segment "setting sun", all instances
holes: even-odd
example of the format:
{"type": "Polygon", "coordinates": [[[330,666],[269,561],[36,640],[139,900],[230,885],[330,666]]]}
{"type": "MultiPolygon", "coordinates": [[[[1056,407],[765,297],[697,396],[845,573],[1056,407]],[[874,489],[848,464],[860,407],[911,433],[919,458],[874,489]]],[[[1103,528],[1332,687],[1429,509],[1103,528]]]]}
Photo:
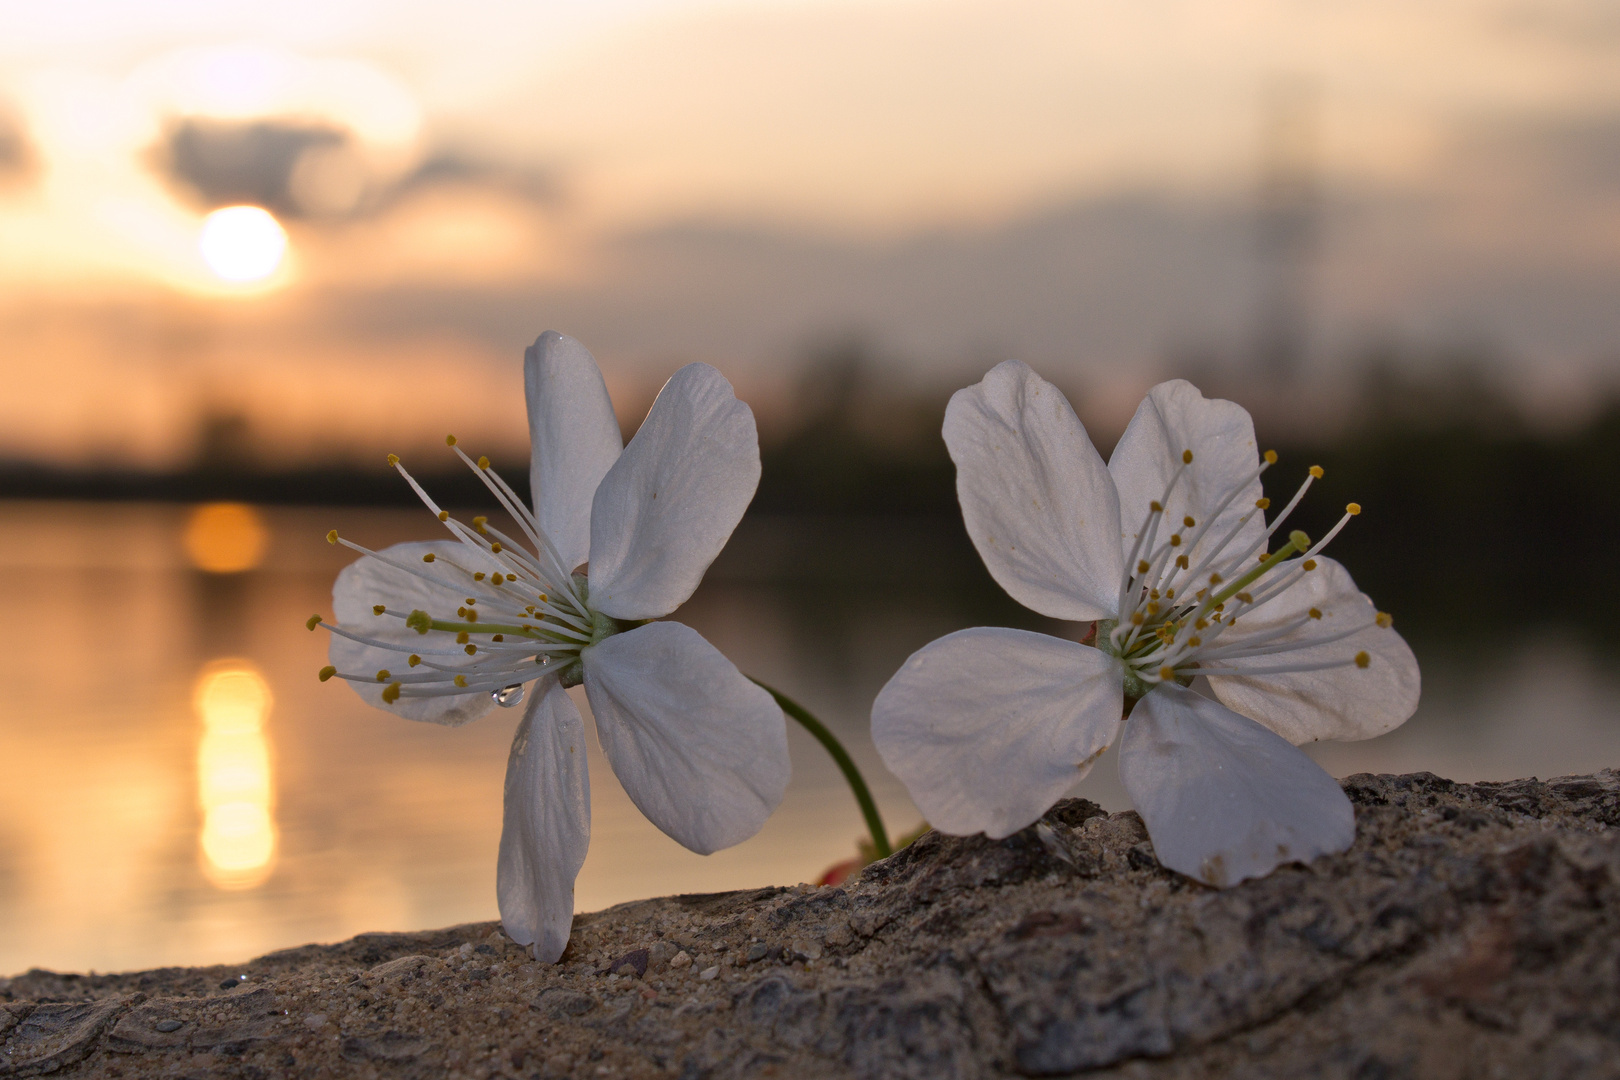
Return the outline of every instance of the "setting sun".
{"type": "Polygon", "coordinates": [[[213,211],[205,219],[198,243],[205,262],[221,280],[238,283],[249,283],[261,281],[271,276],[281,264],[287,245],[287,237],[283,228],[269,212],[258,206],[229,206],[213,211]]]}

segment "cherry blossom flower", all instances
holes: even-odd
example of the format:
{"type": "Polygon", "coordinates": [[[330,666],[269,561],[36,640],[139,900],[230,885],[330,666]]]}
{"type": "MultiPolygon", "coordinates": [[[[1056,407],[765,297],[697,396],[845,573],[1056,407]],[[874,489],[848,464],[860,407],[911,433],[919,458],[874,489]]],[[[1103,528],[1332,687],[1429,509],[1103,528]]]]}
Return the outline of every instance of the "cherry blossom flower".
{"type": "Polygon", "coordinates": [[[944,428],[966,526],[991,575],[1018,601],[1049,618],[1095,622],[1095,646],[1014,629],[970,628],[935,641],[911,656],[875,699],[871,730],[881,755],[931,822],[944,832],[1004,837],[1032,823],[1084,776],[1121,731],[1118,772],[1165,866],[1222,888],[1289,862],[1346,850],[1355,838],[1354,812],[1338,784],[1296,746],[1318,739],[1354,740],[1377,736],[1405,722],[1418,704],[1420,672],[1408,647],[1337,562],[1319,553],[1360,509],[1355,503],[1319,542],[1295,530],[1274,550],[1269,544],[1321,471],[1314,466],[1294,497],[1267,525],[1260,477],[1277,459],[1258,453],[1248,412],[1231,402],[1206,399],[1184,380],[1151,389],[1105,466],[1063,394],[1020,362],[1005,362],[949,402],[944,428]],[[1205,676],[1213,699],[1189,688],[1205,676]]]}
{"type": "Polygon", "coordinates": [[[329,533],[364,556],[341,572],[335,585],[330,665],[320,675],[345,679],[370,703],[412,720],[459,726],[495,708],[528,702],[508,760],[497,882],[500,912],[507,933],[545,962],[556,961],[566,947],[572,919],[574,881],[586,855],[591,817],[582,717],[565,688],[583,683],[606,759],[636,805],[659,828],[689,849],[707,854],[755,835],[783,797],[789,774],[784,718],[770,693],[750,681],[694,629],[662,619],[690,597],[751,501],[761,472],[754,415],[715,369],[699,362],[682,367],[666,383],[634,438],[624,446],[601,373],[589,352],[574,339],[548,331],[525,353],[525,375],[531,444],[532,509],[481,459],[473,460],[447,440],[517,524],[520,537],[508,536],[482,516],[464,524],[443,511],[392,455],[390,461],[450,533],[450,539],[370,550],[329,533]]]}

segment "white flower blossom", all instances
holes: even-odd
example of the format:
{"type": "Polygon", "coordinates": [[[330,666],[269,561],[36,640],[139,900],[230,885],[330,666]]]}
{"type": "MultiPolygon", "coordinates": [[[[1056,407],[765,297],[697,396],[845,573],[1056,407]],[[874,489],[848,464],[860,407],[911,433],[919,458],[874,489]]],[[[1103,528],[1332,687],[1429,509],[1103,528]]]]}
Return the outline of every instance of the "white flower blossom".
{"type": "Polygon", "coordinates": [[[1375,737],[1406,721],[1418,704],[1420,672],[1409,648],[1338,563],[1318,553],[1360,508],[1352,503],[1336,527],[1315,544],[1300,531],[1268,553],[1272,537],[1322,471],[1314,467],[1292,500],[1266,525],[1260,476],[1277,458],[1258,454],[1250,416],[1232,402],[1206,399],[1186,381],[1161,383],[1144,399],[1106,467],[1062,393],[1020,362],[1006,362],[951,399],[944,426],[966,527],[993,577],[1017,600],[1049,618],[1096,622],[1095,647],[1021,630],[978,628],[947,635],[911,656],[875,699],[871,728],[880,753],[932,824],[946,832],[1004,837],[1034,822],[1080,779],[1122,730],[1118,771],[1164,865],[1222,888],[1267,873],[1280,863],[1346,850],[1355,837],[1354,812],[1339,786],[1296,744],[1375,737]],[[1217,701],[1188,687],[1204,675],[1217,701]]]}
{"type": "Polygon", "coordinates": [[[391,455],[390,461],[452,535],[447,541],[397,544],[376,553],[329,534],[364,555],[336,579],[330,665],[321,676],[345,678],[368,702],[410,719],[456,726],[529,697],[508,761],[497,883],[500,912],[507,933],[543,961],[554,962],[566,948],[573,911],[573,887],[588,845],[590,809],[583,722],[565,687],[583,683],[606,758],[633,801],[659,828],[689,849],[707,854],[755,834],[783,797],[790,773],[783,714],[774,701],[693,629],[661,619],[690,597],[751,501],[761,472],[754,415],[713,367],[694,362],[670,377],[634,438],[624,447],[601,373],[587,349],[568,337],[548,331],[526,353],[524,368],[531,440],[532,511],[493,470],[454,448],[517,523],[522,538],[507,536],[480,516],[465,525],[442,510],[391,455]]]}

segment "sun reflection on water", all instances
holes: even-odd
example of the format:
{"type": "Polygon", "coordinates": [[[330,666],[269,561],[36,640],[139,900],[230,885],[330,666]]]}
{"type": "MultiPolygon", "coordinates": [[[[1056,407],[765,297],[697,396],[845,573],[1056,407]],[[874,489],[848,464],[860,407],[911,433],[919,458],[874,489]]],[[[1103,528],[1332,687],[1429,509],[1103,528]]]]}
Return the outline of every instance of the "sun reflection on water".
{"type": "Polygon", "coordinates": [[[263,726],[271,706],[271,695],[265,680],[252,665],[240,660],[220,660],[205,667],[196,681],[192,702],[204,726],[197,757],[199,799],[204,818],[200,840],[203,872],[216,887],[231,890],[251,889],[265,882],[273,868],[276,845],[270,753],[263,726]]]}
{"type": "Polygon", "coordinates": [[[268,532],[261,516],[253,507],[242,503],[220,502],[196,506],[188,517],[183,536],[183,544],[193,565],[206,572],[222,574],[236,573],[256,568],[262,560],[268,545],[268,532]]]}

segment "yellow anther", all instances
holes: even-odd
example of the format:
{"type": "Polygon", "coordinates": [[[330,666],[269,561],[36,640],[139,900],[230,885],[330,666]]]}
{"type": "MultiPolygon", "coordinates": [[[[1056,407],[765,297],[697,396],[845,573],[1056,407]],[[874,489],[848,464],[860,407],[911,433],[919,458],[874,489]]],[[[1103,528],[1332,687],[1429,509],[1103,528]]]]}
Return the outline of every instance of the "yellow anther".
{"type": "Polygon", "coordinates": [[[1195,635],[1188,639],[1187,644],[1191,647],[1197,647],[1202,644],[1202,640],[1199,636],[1195,635]]]}
{"type": "Polygon", "coordinates": [[[391,672],[387,669],[380,669],[376,675],[377,682],[387,682],[391,677],[391,672]]]}
{"type": "Polygon", "coordinates": [[[469,635],[467,631],[458,632],[456,639],[456,643],[461,644],[466,644],[469,639],[469,635]]]}
{"type": "Polygon", "coordinates": [[[1277,453],[1273,450],[1266,450],[1263,455],[1265,461],[1268,465],[1277,463],[1278,458],[1277,453]]]}
{"type": "Polygon", "coordinates": [[[381,695],[382,699],[385,703],[391,704],[397,701],[401,693],[401,684],[398,682],[393,682],[385,688],[381,695]]]}
{"type": "Polygon", "coordinates": [[[1151,564],[1145,560],[1140,560],[1137,566],[1137,572],[1141,574],[1146,574],[1151,568],[1151,564]]]}
{"type": "Polygon", "coordinates": [[[421,655],[411,654],[408,658],[408,664],[412,667],[418,666],[422,661],[421,655]]]}
{"type": "Polygon", "coordinates": [[[1256,508],[1263,509],[1261,510],[1268,509],[1271,503],[1270,498],[1263,497],[1256,500],[1255,504],[1256,508]]]}
{"type": "Polygon", "coordinates": [[[1146,611],[1149,616],[1157,615],[1161,609],[1160,605],[1156,602],[1151,602],[1146,606],[1146,611]]]}
{"type": "Polygon", "coordinates": [[[386,611],[386,605],[373,605],[373,611],[375,616],[382,616],[386,611]]]}
{"type": "Polygon", "coordinates": [[[1169,666],[1162,666],[1159,670],[1159,675],[1162,680],[1167,681],[1174,679],[1175,673],[1173,668],[1169,666]]]}
{"type": "Polygon", "coordinates": [[[541,593],[537,595],[539,602],[544,603],[548,603],[548,598],[547,594],[541,593]]]}
{"type": "Polygon", "coordinates": [[[309,617],[305,625],[308,630],[313,631],[316,627],[322,623],[323,619],[318,613],[309,617]]]}
{"type": "Polygon", "coordinates": [[[492,543],[491,548],[491,552],[499,554],[503,549],[503,545],[497,541],[492,543]]]}
{"type": "Polygon", "coordinates": [[[1299,550],[1303,550],[1308,549],[1311,545],[1311,539],[1307,534],[1300,530],[1292,530],[1289,535],[1290,542],[1299,550]]]}
{"type": "Polygon", "coordinates": [[[457,612],[458,617],[465,618],[468,610],[464,607],[458,607],[457,612]]]}
{"type": "Polygon", "coordinates": [[[1381,628],[1387,628],[1391,626],[1393,621],[1390,614],[1383,612],[1378,612],[1375,617],[1376,624],[1381,628]]]}
{"type": "Polygon", "coordinates": [[[473,573],[474,580],[479,581],[484,580],[485,576],[484,572],[479,572],[473,573]]]}
{"type": "Polygon", "coordinates": [[[319,680],[323,682],[327,681],[335,675],[337,670],[334,666],[328,665],[321,668],[318,674],[319,680]]]}
{"type": "Polygon", "coordinates": [[[387,455],[387,461],[390,466],[397,466],[400,460],[397,455],[391,453],[387,455]]]}
{"type": "Polygon", "coordinates": [[[1322,613],[1318,608],[1313,607],[1308,610],[1308,615],[1311,619],[1318,620],[1322,618],[1322,613]]]}
{"type": "Polygon", "coordinates": [[[1190,565],[1188,555],[1179,555],[1175,561],[1175,565],[1180,569],[1188,569],[1190,565]]]}
{"type": "Polygon", "coordinates": [[[1318,465],[1311,465],[1308,470],[1310,477],[1317,479],[1321,479],[1325,474],[1323,469],[1318,465]]]}
{"type": "Polygon", "coordinates": [[[1183,522],[1185,528],[1191,528],[1195,527],[1196,523],[1195,519],[1190,516],[1185,516],[1183,522]]]}
{"type": "Polygon", "coordinates": [[[1370,663],[1370,658],[1368,652],[1362,651],[1356,654],[1355,659],[1355,663],[1358,668],[1366,669],[1370,663]]]}
{"type": "Polygon", "coordinates": [[[434,553],[431,552],[424,554],[422,561],[425,563],[430,563],[434,562],[436,557],[434,553]]]}
{"type": "Polygon", "coordinates": [[[1174,534],[1170,539],[1170,545],[1173,547],[1179,547],[1182,542],[1182,538],[1180,534],[1174,534]]]}
{"type": "Polygon", "coordinates": [[[1141,626],[1145,620],[1143,613],[1139,611],[1134,613],[1131,618],[1131,622],[1133,626],[1141,626]]]}
{"type": "Polygon", "coordinates": [[[442,522],[448,521],[449,517],[448,511],[441,510],[438,514],[438,519],[442,522]]]}
{"type": "Polygon", "coordinates": [[[326,535],[327,543],[335,545],[338,541],[338,530],[332,529],[326,535]]]}
{"type": "Polygon", "coordinates": [[[490,459],[486,456],[480,456],[477,462],[479,469],[486,470],[490,467],[490,459]]]}
{"type": "Polygon", "coordinates": [[[500,634],[496,634],[492,636],[492,641],[496,642],[500,642],[504,641],[504,635],[500,634]]]}
{"type": "Polygon", "coordinates": [[[472,518],[472,524],[477,528],[482,529],[488,519],[486,515],[477,515],[472,518]]]}
{"type": "Polygon", "coordinates": [[[1184,464],[1191,464],[1193,460],[1193,452],[1189,449],[1183,451],[1182,459],[1184,464]]]}
{"type": "Polygon", "coordinates": [[[1207,619],[1199,618],[1194,623],[1194,628],[1200,630],[1207,629],[1210,624],[1207,619]]]}
{"type": "Polygon", "coordinates": [[[446,435],[446,446],[455,446],[457,441],[456,438],[453,434],[446,435]]]}
{"type": "Polygon", "coordinates": [[[458,687],[467,687],[467,681],[464,675],[457,674],[453,680],[454,684],[458,687]]]}
{"type": "Polygon", "coordinates": [[[502,585],[506,579],[501,573],[497,572],[491,576],[491,583],[497,586],[502,585]]]}
{"type": "Polygon", "coordinates": [[[1224,582],[1224,578],[1218,573],[1212,573],[1209,578],[1209,582],[1211,586],[1217,586],[1224,582]]]}
{"type": "Polygon", "coordinates": [[[1155,500],[1150,502],[1150,511],[1154,513],[1159,513],[1163,511],[1163,506],[1157,501],[1155,500]]]}
{"type": "Polygon", "coordinates": [[[1175,595],[1175,588],[1170,588],[1166,590],[1165,595],[1167,599],[1174,599],[1175,595]]]}
{"type": "Polygon", "coordinates": [[[476,623],[478,617],[478,613],[475,609],[469,608],[466,614],[466,620],[470,623],[476,623]]]}
{"type": "Polygon", "coordinates": [[[1151,600],[1156,600],[1160,598],[1160,592],[1155,588],[1150,589],[1149,598],[1151,600]]]}
{"type": "Polygon", "coordinates": [[[465,652],[469,655],[475,655],[477,651],[477,645],[470,643],[465,646],[465,652]]]}
{"type": "Polygon", "coordinates": [[[1314,559],[1307,559],[1302,564],[1302,569],[1306,571],[1311,571],[1317,568],[1317,561],[1314,559]]]}
{"type": "Polygon", "coordinates": [[[476,598],[466,598],[465,603],[469,606],[475,605],[477,601],[476,602],[476,598]]]}
{"type": "Polygon", "coordinates": [[[1360,514],[1362,509],[1359,503],[1352,502],[1346,505],[1346,513],[1347,513],[1353,516],[1360,514]]]}
{"type": "Polygon", "coordinates": [[[1236,599],[1247,604],[1253,604],[1253,595],[1245,591],[1236,594],[1236,599]]]}

